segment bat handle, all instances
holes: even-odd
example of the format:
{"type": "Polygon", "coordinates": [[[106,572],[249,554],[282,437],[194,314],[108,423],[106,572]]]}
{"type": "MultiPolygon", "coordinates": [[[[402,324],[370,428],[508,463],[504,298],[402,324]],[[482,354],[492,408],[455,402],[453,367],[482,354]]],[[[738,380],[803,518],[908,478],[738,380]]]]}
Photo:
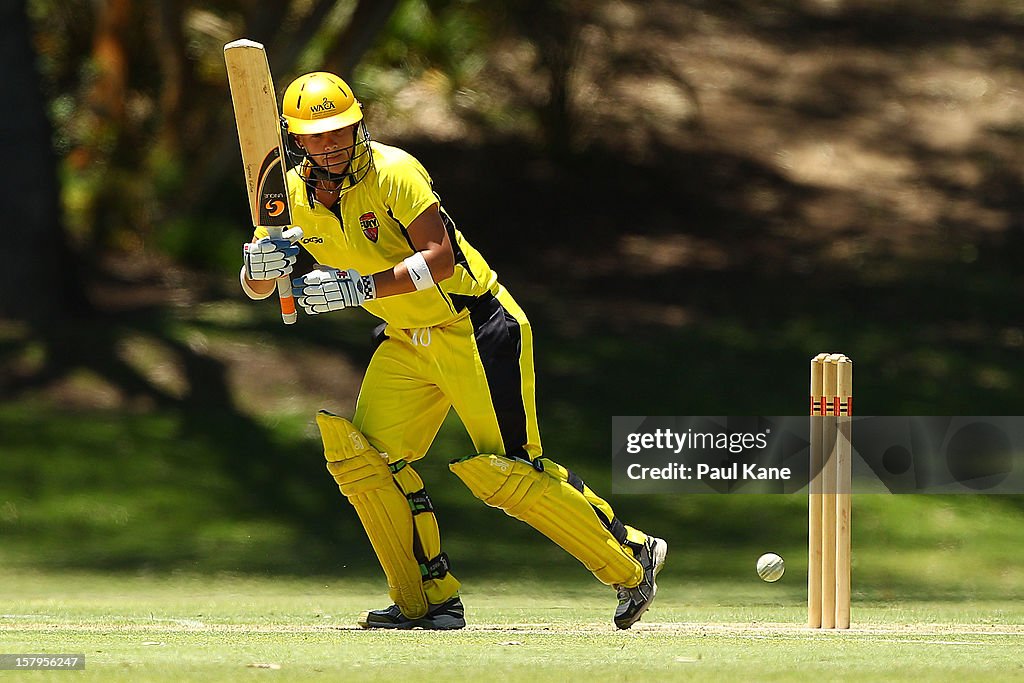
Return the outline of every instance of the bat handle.
{"type": "MultiPolygon", "coordinates": [[[[288,276],[277,278],[276,282],[280,303],[281,313],[284,324],[289,325],[294,324],[297,320],[297,316],[291,282],[288,276]]],[[[279,227],[267,228],[269,236],[273,239],[281,239],[282,235],[283,229],[279,227]]]]}
{"type": "Polygon", "coordinates": [[[295,305],[295,301],[292,292],[292,286],[289,277],[283,277],[276,280],[280,303],[281,313],[284,324],[290,325],[295,323],[297,319],[297,315],[295,305]]]}

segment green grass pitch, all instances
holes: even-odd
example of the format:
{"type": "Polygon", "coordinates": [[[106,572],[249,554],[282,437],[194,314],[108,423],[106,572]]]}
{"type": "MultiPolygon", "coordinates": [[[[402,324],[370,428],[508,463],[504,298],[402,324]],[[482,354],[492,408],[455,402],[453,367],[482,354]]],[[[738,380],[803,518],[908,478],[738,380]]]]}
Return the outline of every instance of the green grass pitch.
{"type": "Polygon", "coordinates": [[[28,680],[169,681],[203,680],[344,681],[463,680],[530,681],[729,680],[765,677],[771,680],[909,680],[1003,679],[1024,677],[1024,602],[990,600],[898,603],[874,600],[854,604],[854,628],[847,632],[812,631],[804,627],[803,588],[794,576],[777,584],[705,583],[687,586],[662,582],[658,602],[631,631],[617,631],[610,622],[615,594],[594,582],[557,583],[539,591],[535,581],[484,582],[464,591],[469,627],[459,632],[371,632],[358,629],[353,621],[361,610],[382,605],[386,599],[379,583],[308,578],[260,579],[237,577],[0,573],[0,652],[85,653],[85,672],[0,672],[28,680]]]}

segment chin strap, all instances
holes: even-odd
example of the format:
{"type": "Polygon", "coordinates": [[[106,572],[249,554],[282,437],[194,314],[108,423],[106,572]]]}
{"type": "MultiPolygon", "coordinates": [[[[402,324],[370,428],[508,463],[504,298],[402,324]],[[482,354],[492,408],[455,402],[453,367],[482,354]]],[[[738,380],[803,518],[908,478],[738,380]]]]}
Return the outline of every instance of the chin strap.
{"type": "Polygon", "coordinates": [[[310,159],[310,169],[311,173],[318,181],[335,183],[341,186],[347,179],[349,187],[353,185],[353,174],[348,171],[341,173],[334,173],[318,165],[310,159]]]}

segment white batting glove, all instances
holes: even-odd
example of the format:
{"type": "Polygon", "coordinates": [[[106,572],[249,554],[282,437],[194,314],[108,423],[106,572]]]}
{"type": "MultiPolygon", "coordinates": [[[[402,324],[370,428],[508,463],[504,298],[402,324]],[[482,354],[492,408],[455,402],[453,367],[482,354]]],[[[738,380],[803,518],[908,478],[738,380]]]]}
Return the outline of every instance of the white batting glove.
{"type": "Polygon", "coordinates": [[[247,277],[252,280],[275,280],[288,275],[292,272],[299,250],[295,243],[303,237],[303,230],[299,227],[295,227],[282,233],[282,239],[273,239],[269,237],[264,237],[256,241],[243,245],[243,255],[247,277]]]}
{"type": "Polygon", "coordinates": [[[293,293],[297,302],[309,315],[313,315],[362,305],[366,301],[376,297],[374,278],[369,275],[360,275],[355,269],[341,270],[320,265],[316,270],[293,280],[293,293]]]}

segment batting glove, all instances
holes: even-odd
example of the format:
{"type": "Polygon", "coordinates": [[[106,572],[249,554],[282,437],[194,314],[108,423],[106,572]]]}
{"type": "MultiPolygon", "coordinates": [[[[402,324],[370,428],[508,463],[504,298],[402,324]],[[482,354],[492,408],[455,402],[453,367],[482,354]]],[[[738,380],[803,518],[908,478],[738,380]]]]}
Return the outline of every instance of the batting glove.
{"type": "Polygon", "coordinates": [[[284,232],[281,239],[273,239],[269,237],[264,237],[256,241],[243,245],[243,255],[247,277],[252,280],[274,280],[289,275],[292,271],[300,248],[295,244],[303,235],[302,228],[296,227],[284,232]]]}
{"type": "Polygon", "coordinates": [[[376,297],[374,278],[370,275],[362,276],[355,269],[341,270],[320,265],[316,270],[293,280],[293,291],[296,301],[309,315],[313,315],[362,305],[366,301],[376,297]]]}

